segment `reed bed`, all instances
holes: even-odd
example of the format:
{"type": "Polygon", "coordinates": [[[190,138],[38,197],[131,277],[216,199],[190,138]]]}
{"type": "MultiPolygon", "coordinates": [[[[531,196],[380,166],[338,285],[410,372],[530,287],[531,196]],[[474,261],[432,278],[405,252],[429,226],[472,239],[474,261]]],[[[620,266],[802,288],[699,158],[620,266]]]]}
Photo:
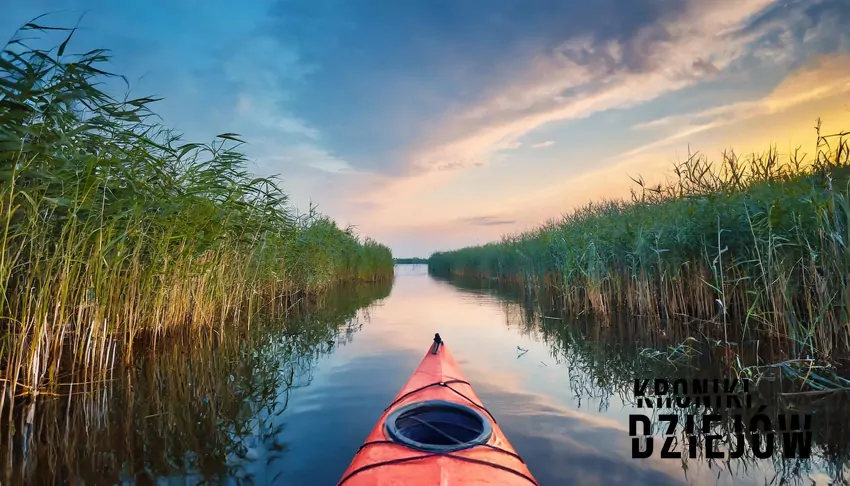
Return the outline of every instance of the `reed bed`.
{"type": "MultiPolygon", "coordinates": [[[[201,332],[205,339],[198,339],[198,333],[183,332],[195,345],[179,339],[164,340],[156,352],[148,350],[117,372],[114,381],[96,390],[57,398],[42,397],[20,408],[27,409],[15,423],[0,422],[0,465],[2,484],[155,484],[166,478],[190,484],[220,484],[236,478],[238,482],[249,482],[253,475],[282,469],[279,463],[288,451],[286,410],[293,392],[310,385],[316,361],[348,343],[368,318],[366,309],[389,294],[391,281],[381,281],[344,289],[335,288],[319,296],[320,302],[300,301],[285,320],[268,311],[256,314],[253,327],[233,326],[232,335],[220,336],[214,329],[201,332]],[[31,406],[31,425],[26,423],[31,406]]],[[[275,477],[271,482],[287,480],[275,477]]]]}
{"type": "Polygon", "coordinates": [[[141,340],[155,350],[163,336],[177,330],[214,330],[224,334],[224,323],[235,320],[250,325],[250,318],[258,309],[319,294],[342,282],[391,281],[394,261],[388,248],[313,211],[296,216],[276,178],[255,177],[247,170],[249,160],[238,150],[242,142],[236,134],[224,133],[208,144],[190,143],[158,123],[149,106],[158,100],[150,97],[117,99],[106,92],[121,78],[106,71],[109,52],[99,49],[76,55],[66,54],[75,32],[29,23],[0,52],[0,330],[0,411],[16,396],[55,392],[61,384],[70,394],[108,379],[116,363],[132,361],[134,342],[141,340]],[[67,36],[56,49],[31,48],[25,37],[58,31],[67,36]]]}
{"type": "Polygon", "coordinates": [[[432,254],[428,271],[434,275],[488,279],[517,286],[534,295],[544,290],[557,292],[560,304],[574,314],[593,313],[599,322],[620,315],[641,318],[646,325],[662,330],[673,324],[707,323],[719,329],[726,346],[733,342],[732,335],[752,339],[756,336],[791,343],[792,357],[838,363],[850,350],[850,249],[850,152],[845,133],[823,136],[817,128],[817,153],[811,158],[798,151],[783,159],[775,148],[743,158],[727,151],[719,163],[711,163],[706,156],[696,153],[674,167],[675,177],[653,187],[638,178],[630,200],[597,201],[529,232],[503,237],[500,242],[432,254]]]}
{"type": "MultiPolygon", "coordinates": [[[[496,284],[485,287],[478,278],[451,279],[452,285],[464,292],[494,296],[501,302],[507,326],[547,344],[556,363],[569,369],[569,390],[580,406],[604,411],[636,406],[633,390],[635,377],[675,379],[713,379],[736,376],[726,358],[725,349],[694,342],[689,346],[682,346],[683,337],[672,328],[663,333],[651,327],[636,325],[633,319],[617,320],[609,326],[601,326],[586,315],[578,319],[555,297],[546,296],[546,291],[531,297],[517,286],[496,284]],[[647,352],[648,348],[670,350],[662,354],[647,352]]],[[[745,475],[765,477],[765,484],[812,485],[811,474],[820,473],[829,477],[833,484],[846,484],[850,457],[848,416],[845,393],[800,393],[799,384],[784,379],[778,368],[776,373],[765,374],[750,387],[754,408],[742,410],[712,407],[642,409],[635,413],[693,415],[698,422],[705,414],[720,414],[723,418],[714,432],[724,436],[734,432],[734,414],[742,413],[745,425],[757,413],[764,412],[775,425],[782,414],[812,413],[812,453],[810,459],[785,459],[778,453],[769,460],[760,460],[750,448],[740,458],[720,461],[705,458],[705,434],[697,427],[696,441],[699,458],[682,460],[683,474],[687,476],[689,470],[709,467],[720,475],[745,475]]],[[[778,359],[785,350],[763,347],[758,350],[765,360],[778,359]]],[[[667,423],[654,420],[654,427],[666,427],[667,423]]],[[[676,450],[686,447],[681,441],[676,450]]]]}

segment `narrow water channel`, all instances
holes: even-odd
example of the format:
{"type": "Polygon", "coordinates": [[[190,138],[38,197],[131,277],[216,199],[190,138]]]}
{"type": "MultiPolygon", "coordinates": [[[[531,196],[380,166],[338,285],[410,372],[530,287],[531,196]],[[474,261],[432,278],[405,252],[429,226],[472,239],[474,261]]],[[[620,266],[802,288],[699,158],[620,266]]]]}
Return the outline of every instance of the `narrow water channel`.
{"type": "MultiPolygon", "coordinates": [[[[72,403],[57,399],[53,417],[42,407],[25,450],[9,441],[5,466],[17,469],[13,477],[37,484],[54,482],[48,478],[82,478],[86,484],[198,484],[205,478],[213,484],[294,485],[334,485],[377,420],[420,361],[435,332],[440,332],[465,374],[541,485],[569,485],[780,484],[782,464],[770,459],[709,465],[703,460],[637,459],[632,458],[627,416],[635,411],[627,391],[633,386],[627,369],[633,357],[581,346],[567,347],[543,328],[562,325],[558,320],[534,314],[515,300],[491,290],[460,287],[428,276],[425,266],[397,266],[394,285],[371,294],[327,300],[322,310],[308,313],[286,332],[255,335],[247,346],[212,347],[205,353],[183,343],[161,349],[158,357],[131,370],[103,395],[72,403]],[[613,372],[626,366],[624,377],[613,372]]],[[[785,475],[798,484],[826,484],[827,476],[846,477],[845,470],[831,471],[817,460],[812,471],[785,475]]],[[[831,437],[836,467],[843,468],[841,437],[831,437]]]]}

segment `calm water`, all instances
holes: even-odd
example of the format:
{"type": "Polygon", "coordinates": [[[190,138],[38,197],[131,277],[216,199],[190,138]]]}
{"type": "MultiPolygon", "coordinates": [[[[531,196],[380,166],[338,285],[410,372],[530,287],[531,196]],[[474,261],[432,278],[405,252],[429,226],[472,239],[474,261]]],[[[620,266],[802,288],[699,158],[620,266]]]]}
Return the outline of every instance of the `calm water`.
{"type": "MultiPolygon", "coordinates": [[[[539,318],[516,302],[487,290],[463,289],[428,276],[424,266],[398,266],[393,288],[377,289],[372,294],[328,300],[321,310],[305,314],[287,337],[279,331],[255,334],[240,346],[206,348],[202,345],[178,343],[158,354],[171,356],[148,360],[100,395],[69,403],[64,400],[39,408],[26,452],[17,447],[14,458],[5,464],[33,482],[46,482],[52,477],[84,477],[87,484],[141,483],[196,484],[205,476],[214,484],[334,485],[379,417],[422,358],[436,331],[440,333],[477,391],[541,485],[738,484],[779,484],[771,460],[709,467],[704,461],[659,459],[632,460],[628,432],[629,398],[617,392],[631,388],[630,376],[614,376],[630,359],[604,352],[568,349],[554,341],[545,330],[561,321],[539,318]]],[[[825,484],[827,469],[801,475],[825,484]]]]}

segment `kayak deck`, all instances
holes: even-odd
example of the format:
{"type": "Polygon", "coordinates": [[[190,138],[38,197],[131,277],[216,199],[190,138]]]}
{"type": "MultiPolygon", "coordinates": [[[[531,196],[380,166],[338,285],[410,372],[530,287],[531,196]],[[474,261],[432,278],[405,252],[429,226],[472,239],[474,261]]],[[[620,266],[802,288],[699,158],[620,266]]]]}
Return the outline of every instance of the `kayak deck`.
{"type": "Polygon", "coordinates": [[[469,382],[464,377],[438,333],[432,345],[411,377],[384,413],[354,457],[338,484],[347,486],[434,485],[452,486],[457,485],[519,485],[526,486],[538,484],[520,457],[513,448],[489,411],[485,408],[469,382]]]}

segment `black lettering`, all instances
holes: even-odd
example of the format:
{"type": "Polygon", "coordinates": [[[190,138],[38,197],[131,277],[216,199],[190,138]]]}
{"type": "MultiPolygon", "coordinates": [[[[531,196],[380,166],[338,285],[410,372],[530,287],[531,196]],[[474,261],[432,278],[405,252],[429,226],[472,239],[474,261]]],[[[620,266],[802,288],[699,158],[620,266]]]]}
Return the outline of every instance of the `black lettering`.
{"type": "Polygon", "coordinates": [[[668,436],[665,440],[660,456],[661,458],[670,459],[681,459],[681,452],[673,450],[674,448],[673,444],[675,439],[675,436],[668,436]]]}
{"type": "Polygon", "coordinates": [[[729,395],[734,394],[736,389],[738,385],[738,379],[724,379],[724,390],[725,394],[729,395]]]}
{"type": "Polygon", "coordinates": [[[727,400],[726,407],[729,408],[733,408],[740,409],[742,408],[742,404],[739,397],[736,395],[727,395],[727,400]]]}
{"type": "Polygon", "coordinates": [[[722,418],[719,414],[705,414],[702,419],[702,433],[706,434],[710,433],[712,429],[712,422],[717,422],[717,423],[721,422],[722,418]]]}
{"type": "Polygon", "coordinates": [[[692,383],[693,387],[693,393],[696,395],[704,395],[708,394],[708,379],[694,379],[692,383]]]}
{"type": "MultiPolygon", "coordinates": [[[[790,427],[788,423],[789,419],[788,415],[783,414],[779,416],[779,427],[780,431],[788,431],[790,430],[797,431],[801,430],[800,415],[795,414],[790,416],[790,427]]],[[[811,426],[811,416],[807,414],[804,417],[804,422],[802,430],[810,430],[811,426]]]]}
{"type": "Polygon", "coordinates": [[[634,397],[642,397],[646,396],[646,389],[648,388],[649,380],[645,380],[635,379],[634,382],[634,397]]]}
{"type": "Polygon", "coordinates": [[[637,414],[629,414],[629,436],[634,437],[641,435],[651,435],[651,422],[649,417],[645,415],[637,414]],[[642,433],[638,434],[637,428],[638,424],[642,424],[642,433]]]}
{"type": "Polygon", "coordinates": [[[688,395],[688,384],[687,380],[683,379],[676,379],[673,384],[673,392],[676,397],[675,401],[676,407],[682,409],[686,408],[690,406],[690,397],[686,395],[688,395]]]}
{"type": "Polygon", "coordinates": [[[655,379],[654,382],[654,391],[656,396],[662,396],[668,394],[669,390],[669,382],[665,379],[655,379]]]}
{"type": "Polygon", "coordinates": [[[791,418],[790,430],[787,426],[785,415],[779,416],[780,428],[783,432],[782,436],[783,440],[783,454],[785,458],[810,458],[812,442],[811,421],[811,415],[807,414],[803,416],[803,426],[801,431],[799,415],[792,415],[791,418]]]}
{"type": "Polygon", "coordinates": [[[653,438],[651,435],[651,422],[648,416],[636,414],[630,414],[629,419],[629,435],[632,436],[632,458],[638,458],[642,459],[651,457],[653,450],[653,438]],[[637,428],[638,423],[642,424],[643,432],[643,437],[638,437],[637,428]],[[646,444],[646,449],[641,449],[642,442],[646,444]]]}
{"type": "Polygon", "coordinates": [[[717,443],[721,441],[722,437],[717,434],[705,434],[705,457],[708,459],[721,459],[724,457],[724,453],[717,449],[717,443]]]}
{"type": "Polygon", "coordinates": [[[736,459],[741,457],[745,451],[745,437],[743,433],[736,433],[734,437],[735,437],[736,446],[734,450],[730,452],[730,459],[736,459]]]}
{"type": "Polygon", "coordinates": [[[690,436],[694,434],[694,416],[693,414],[689,414],[687,415],[686,416],[686,434],[690,436]]]}
{"type": "Polygon", "coordinates": [[[653,450],[653,436],[647,436],[642,438],[638,437],[632,438],[632,458],[639,459],[643,459],[651,457],[653,450]],[[641,442],[643,442],[647,445],[645,450],[641,450],[641,442]]]}
{"type": "Polygon", "coordinates": [[[772,457],[774,450],[774,436],[773,432],[767,432],[762,434],[757,431],[751,431],[751,446],[753,450],[753,454],[760,459],[766,459],[772,457]],[[764,443],[764,447],[762,450],[762,443],[764,443]]]}
{"type": "Polygon", "coordinates": [[[657,419],[662,422],[666,422],[669,424],[665,433],[665,435],[675,435],[676,431],[676,427],[678,423],[678,416],[671,414],[660,414],[657,419]]]}
{"type": "Polygon", "coordinates": [[[743,418],[741,414],[737,414],[733,416],[735,432],[739,434],[743,433],[744,429],[744,423],[743,418]]]}
{"type": "Polygon", "coordinates": [[[699,443],[695,435],[688,435],[688,458],[693,459],[697,459],[699,454],[698,447],[699,443]]]}
{"type": "Polygon", "coordinates": [[[750,428],[749,426],[751,432],[764,431],[772,431],[772,425],[770,419],[766,414],[762,413],[766,406],[762,406],[758,411],[759,413],[755,414],[750,420],[750,428]]]}
{"type": "Polygon", "coordinates": [[[750,419],[750,424],[751,440],[753,452],[756,457],[762,459],[767,459],[773,455],[774,445],[774,440],[770,418],[765,414],[761,412],[767,407],[763,406],[759,408],[757,414],[750,419]],[[765,442],[765,446],[762,450],[761,442],[765,442]],[[763,435],[759,431],[766,431],[763,435]]]}

